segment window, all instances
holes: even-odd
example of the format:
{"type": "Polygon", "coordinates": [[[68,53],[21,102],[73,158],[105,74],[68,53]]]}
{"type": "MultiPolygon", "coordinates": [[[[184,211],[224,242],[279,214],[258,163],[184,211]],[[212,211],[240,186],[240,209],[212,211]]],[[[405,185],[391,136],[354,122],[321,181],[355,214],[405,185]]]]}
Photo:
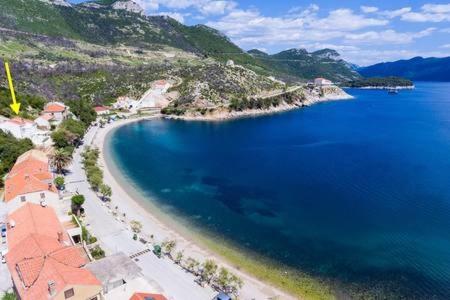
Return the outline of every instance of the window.
{"type": "Polygon", "coordinates": [[[70,289],[65,291],[64,293],[65,299],[66,299],[70,298],[74,296],[74,289],[72,288],[70,289]]]}
{"type": "Polygon", "coordinates": [[[25,196],[21,196],[20,198],[21,202],[25,202],[26,201],[26,197],[25,196]]]}

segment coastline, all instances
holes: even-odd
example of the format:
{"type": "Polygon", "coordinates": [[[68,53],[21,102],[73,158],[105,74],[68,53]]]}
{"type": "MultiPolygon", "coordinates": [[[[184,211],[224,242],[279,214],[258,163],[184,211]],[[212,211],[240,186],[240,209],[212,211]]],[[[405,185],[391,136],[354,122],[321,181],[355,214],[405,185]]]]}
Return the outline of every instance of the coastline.
{"type": "Polygon", "coordinates": [[[373,90],[387,90],[391,89],[404,90],[411,90],[415,89],[415,85],[413,85],[411,86],[374,86],[356,87],[342,87],[345,89],[356,89],[373,90]]]}
{"type": "Polygon", "coordinates": [[[107,149],[108,145],[108,140],[116,129],[122,126],[136,122],[158,118],[159,116],[153,117],[144,117],[115,122],[98,131],[95,137],[93,144],[102,150],[99,160],[99,164],[103,167],[105,183],[111,186],[113,193],[113,198],[118,198],[121,200],[119,204],[121,210],[127,213],[127,219],[132,219],[140,221],[143,225],[143,232],[154,235],[158,242],[168,239],[173,239],[177,241],[177,249],[183,249],[186,257],[190,256],[203,261],[209,258],[215,259],[221,265],[223,265],[242,278],[245,284],[241,291],[241,299],[261,299],[273,297],[280,299],[297,299],[298,296],[292,296],[261,280],[250,274],[250,272],[242,271],[241,264],[236,264],[237,260],[230,260],[223,257],[231,250],[225,245],[216,248],[209,238],[192,230],[188,229],[189,225],[179,220],[174,221],[172,217],[161,211],[152,201],[148,201],[147,195],[143,195],[133,183],[126,178],[114,161],[107,149]]]}
{"type": "Polygon", "coordinates": [[[333,93],[325,94],[325,96],[319,97],[315,95],[308,95],[305,101],[293,104],[283,103],[275,107],[271,107],[270,109],[249,109],[241,111],[229,111],[229,109],[225,107],[218,108],[213,111],[203,115],[199,113],[189,113],[185,115],[178,116],[174,115],[165,115],[162,117],[169,119],[173,119],[191,121],[223,121],[247,117],[254,117],[279,113],[311,106],[319,103],[333,101],[350,100],[355,98],[341,89],[338,93],[333,93]]]}

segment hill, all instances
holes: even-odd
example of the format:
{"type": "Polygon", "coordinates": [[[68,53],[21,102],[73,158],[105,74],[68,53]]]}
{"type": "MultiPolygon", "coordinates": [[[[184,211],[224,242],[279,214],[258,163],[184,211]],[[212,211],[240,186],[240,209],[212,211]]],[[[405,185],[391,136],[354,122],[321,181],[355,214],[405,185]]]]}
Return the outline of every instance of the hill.
{"type": "Polygon", "coordinates": [[[442,58],[430,58],[416,57],[411,59],[392,62],[381,63],[366,67],[360,68],[357,71],[362,75],[368,77],[380,77],[393,76],[402,77],[417,81],[450,81],[450,57],[442,58]]]}

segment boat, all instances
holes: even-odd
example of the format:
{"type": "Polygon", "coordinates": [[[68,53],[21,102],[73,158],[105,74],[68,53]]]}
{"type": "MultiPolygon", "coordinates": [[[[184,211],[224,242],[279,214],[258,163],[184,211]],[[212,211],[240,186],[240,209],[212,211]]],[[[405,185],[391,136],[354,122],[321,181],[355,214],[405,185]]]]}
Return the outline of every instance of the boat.
{"type": "Polygon", "coordinates": [[[398,94],[398,89],[396,88],[389,88],[388,90],[388,94],[398,94]]]}

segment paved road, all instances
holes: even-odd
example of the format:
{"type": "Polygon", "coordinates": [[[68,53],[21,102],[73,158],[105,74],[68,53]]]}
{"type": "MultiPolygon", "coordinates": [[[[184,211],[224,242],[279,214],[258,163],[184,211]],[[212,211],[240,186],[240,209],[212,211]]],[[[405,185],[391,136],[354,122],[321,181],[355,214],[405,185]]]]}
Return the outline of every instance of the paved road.
{"type": "MultiPolygon", "coordinates": [[[[87,198],[84,207],[86,211],[88,227],[91,232],[98,238],[103,249],[110,254],[121,251],[129,255],[137,253],[146,249],[144,245],[132,239],[132,234],[123,223],[118,222],[108,211],[97,196],[90,188],[86,180],[85,173],[81,166],[81,153],[84,147],[80,147],[74,154],[73,162],[70,168],[71,173],[66,176],[67,190],[75,192],[77,190],[87,198]]],[[[168,259],[158,259],[150,251],[134,260],[141,267],[146,278],[150,282],[157,282],[159,286],[167,297],[171,299],[184,300],[182,299],[210,300],[215,292],[209,288],[203,288],[199,286],[194,282],[194,278],[191,274],[187,273],[168,259]]],[[[95,137],[98,127],[92,127],[85,136],[85,146],[90,144],[95,137]]]]}

